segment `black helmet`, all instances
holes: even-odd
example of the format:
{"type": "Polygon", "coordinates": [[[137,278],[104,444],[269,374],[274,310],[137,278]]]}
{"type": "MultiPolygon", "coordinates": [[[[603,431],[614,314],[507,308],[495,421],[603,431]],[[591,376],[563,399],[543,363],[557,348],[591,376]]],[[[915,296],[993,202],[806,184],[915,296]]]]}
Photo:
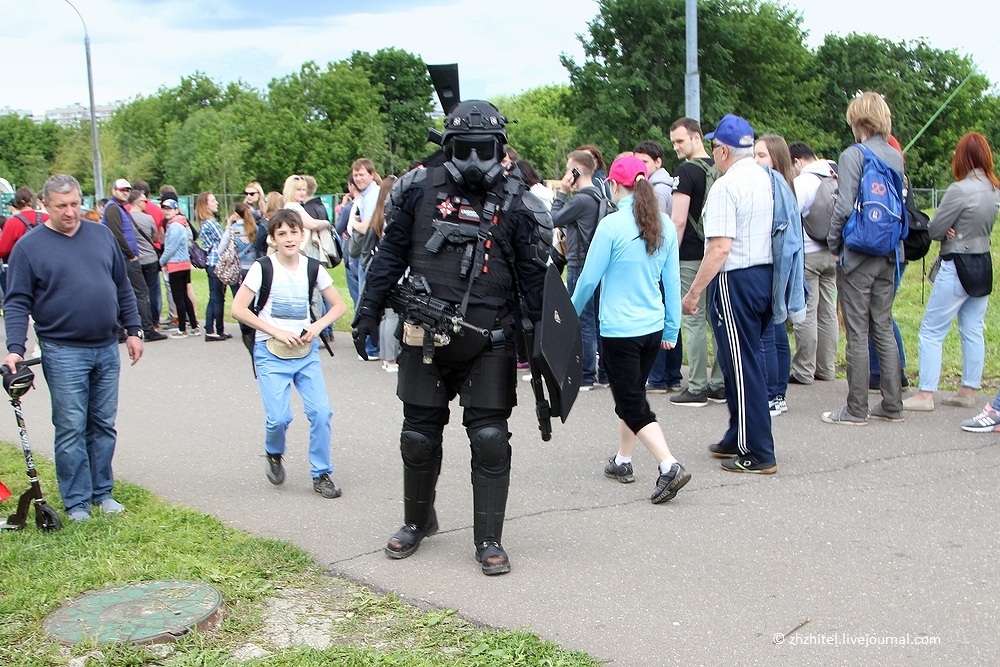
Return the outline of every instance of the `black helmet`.
{"type": "Polygon", "coordinates": [[[446,118],[442,142],[448,161],[445,166],[452,179],[459,185],[477,189],[490,187],[498,181],[503,174],[503,167],[500,162],[507,137],[505,126],[508,121],[491,103],[480,100],[469,100],[457,104],[446,118]]]}

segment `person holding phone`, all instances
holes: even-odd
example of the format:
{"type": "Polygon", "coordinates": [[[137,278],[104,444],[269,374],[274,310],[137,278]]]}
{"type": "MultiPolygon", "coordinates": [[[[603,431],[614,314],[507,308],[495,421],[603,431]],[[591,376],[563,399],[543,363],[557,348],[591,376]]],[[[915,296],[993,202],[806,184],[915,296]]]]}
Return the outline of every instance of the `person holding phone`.
{"type": "MultiPolygon", "coordinates": [[[[593,174],[597,166],[594,158],[589,152],[578,150],[570,153],[567,158],[566,172],[559,186],[560,190],[552,204],[552,215],[554,226],[563,230],[566,236],[567,250],[567,289],[572,297],[585,262],[590,245],[599,221],[600,202],[603,195],[593,184],[593,174]]],[[[595,386],[597,379],[597,349],[598,337],[597,316],[598,298],[595,293],[580,314],[581,333],[583,344],[581,391],[589,391],[595,386]]]]}

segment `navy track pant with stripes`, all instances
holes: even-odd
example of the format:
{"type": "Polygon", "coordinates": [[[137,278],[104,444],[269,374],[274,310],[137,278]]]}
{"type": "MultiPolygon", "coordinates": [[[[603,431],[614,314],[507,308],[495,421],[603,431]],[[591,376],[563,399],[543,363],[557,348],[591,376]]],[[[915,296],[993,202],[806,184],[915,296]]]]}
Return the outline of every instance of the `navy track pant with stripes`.
{"type": "Polygon", "coordinates": [[[759,463],[776,462],[769,409],[765,361],[761,349],[761,337],[764,331],[772,325],[772,264],[765,264],[719,273],[710,284],[709,304],[711,321],[718,346],[717,353],[725,381],[726,397],[730,415],[730,424],[722,442],[728,448],[737,449],[743,457],[747,456],[759,463]]]}

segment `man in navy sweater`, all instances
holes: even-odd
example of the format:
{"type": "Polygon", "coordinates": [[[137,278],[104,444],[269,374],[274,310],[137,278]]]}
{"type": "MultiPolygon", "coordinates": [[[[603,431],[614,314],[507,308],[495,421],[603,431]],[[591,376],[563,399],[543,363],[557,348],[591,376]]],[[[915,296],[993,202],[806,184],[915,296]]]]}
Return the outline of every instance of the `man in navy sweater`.
{"type": "Polygon", "coordinates": [[[105,226],[81,221],[82,192],[75,177],[60,174],[50,177],[42,189],[42,201],[51,218],[17,243],[9,259],[8,290],[4,308],[8,355],[3,362],[12,370],[24,357],[29,315],[33,317],[42,357],[42,368],[51,396],[56,471],[60,490],[69,519],[76,521],[88,520],[92,504],[109,513],[121,512],[125,508],[112,497],[113,479],[111,464],[116,442],[115,419],[117,410],[120,361],[117,342],[119,319],[127,332],[126,346],[133,366],[143,356],[143,331],[123,256],[113,234],[105,226]]]}

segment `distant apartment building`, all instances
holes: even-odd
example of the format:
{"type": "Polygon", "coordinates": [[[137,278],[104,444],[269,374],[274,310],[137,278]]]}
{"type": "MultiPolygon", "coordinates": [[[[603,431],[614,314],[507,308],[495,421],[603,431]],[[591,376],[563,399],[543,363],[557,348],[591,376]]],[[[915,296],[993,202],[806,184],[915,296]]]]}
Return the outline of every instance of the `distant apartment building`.
{"type": "Polygon", "coordinates": [[[3,106],[5,107],[0,107],[0,116],[13,115],[30,118],[33,116],[33,112],[29,110],[12,108],[8,106],[3,106]]]}
{"type": "MultiPolygon", "coordinates": [[[[84,106],[76,102],[75,104],[61,108],[49,109],[44,112],[44,118],[35,120],[51,120],[62,126],[67,126],[76,124],[84,121],[89,122],[90,118],[90,110],[89,106],[84,106]]],[[[95,107],[95,114],[98,122],[110,119],[114,112],[121,103],[117,102],[107,105],[99,105],[95,107]]]]}

